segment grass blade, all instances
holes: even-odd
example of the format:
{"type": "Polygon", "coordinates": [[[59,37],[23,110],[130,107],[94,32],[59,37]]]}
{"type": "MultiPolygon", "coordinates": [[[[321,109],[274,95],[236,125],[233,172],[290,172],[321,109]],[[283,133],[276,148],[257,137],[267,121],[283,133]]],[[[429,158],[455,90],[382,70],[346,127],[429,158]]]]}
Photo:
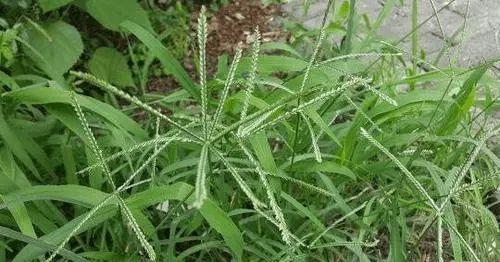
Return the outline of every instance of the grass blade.
{"type": "MultiPolygon", "coordinates": [[[[15,239],[38,247],[50,250],[55,250],[56,246],[39,239],[34,238],[30,236],[23,234],[2,226],[0,226],[0,235],[11,239],[15,239]]],[[[84,262],[88,261],[80,256],[66,249],[62,249],[60,252],[61,255],[73,261],[84,262]]]]}
{"type": "Polygon", "coordinates": [[[145,29],[139,25],[133,22],[129,21],[124,21],[120,26],[133,34],[143,43],[148,47],[151,53],[159,59],[166,70],[174,76],[179,83],[190,95],[196,99],[200,97],[198,89],[189,76],[189,74],[184,70],[179,62],[175,58],[169,50],[165,48],[161,42],[157,39],[149,32],[145,29]]]}

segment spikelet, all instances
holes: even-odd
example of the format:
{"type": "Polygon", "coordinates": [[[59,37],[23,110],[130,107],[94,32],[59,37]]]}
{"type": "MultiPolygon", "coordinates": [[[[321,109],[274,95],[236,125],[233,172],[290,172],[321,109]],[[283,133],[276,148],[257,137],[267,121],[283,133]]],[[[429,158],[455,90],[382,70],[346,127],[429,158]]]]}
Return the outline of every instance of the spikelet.
{"type": "Polygon", "coordinates": [[[341,242],[343,241],[327,243],[319,245],[308,247],[311,249],[328,248],[344,246],[356,247],[357,246],[370,247],[374,247],[378,245],[379,240],[376,240],[372,242],[345,242],[347,241],[341,242]]]}
{"type": "Polygon", "coordinates": [[[254,157],[250,151],[244,144],[239,137],[235,136],[236,139],[240,147],[253,165],[256,167],[257,172],[266,192],[272,211],[273,210],[277,224],[282,236],[283,241],[288,245],[292,245],[292,235],[288,228],[288,227],[281,209],[277,203],[264,171],[260,166],[258,162],[254,157]]]}
{"type": "Polygon", "coordinates": [[[291,94],[295,94],[295,92],[288,88],[278,83],[273,82],[264,80],[259,80],[261,81],[256,81],[256,83],[273,87],[283,90],[288,93],[291,94]]]}
{"type": "Polygon", "coordinates": [[[481,261],[477,255],[469,244],[467,240],[465,240],[461,233],[460,233],[456,227],[452,225],[443,217],[442,216],[442,221],[446,223],[448,228],[458,237],[463,246],[465,246],[468,251],[472,257],[474,261],[479,262],[481,261]]]}
{"type": "Polygon", "coordinates": [[[200,83],[201,91],[201,107],[203,130],[205,139],[208,138],[208,103],[207,104],[208,97],[208,93],[206,83],[206,53],[207,29],[207,24],[206,11],[205,6],[202,6],[200,12],[198,20],[197,36],[198,40],[199,58],[200,83]]]}
{"type": "Polygon", "coordinates": [[[241,132],[240,137],[246,137],[250,135],[258,132],[275,125],[280,122],[300,112],[304,109],[314,104],[318,103],[327,99],[333,96],[341,93],[349,87],[355,86],[368,80],[366,80],[359,78],[354,79],[346,82],[339,88],[324,92],[308,101],[301,104],[297,107],[293,108],[294,109],[288,111],[274,119],[268,122],[261,125],[260,124],[253,129],[246,129],[245,132],[241,132]]]}
{"type": "Polygon", "coordinates": [[[311,142],[313,146],[313,151],[317,162],[320,163],[322,162],[322,158],[320,150],[318,145],[317,142],[313,127],[312,126],[309,120],[306,116],[306,115],[301,112],[301,115],[304,120],[305,121],[310,133],[311,138],[311,142]]]}
{"type": "Polygon", "coordinates": [[[310,72],[313,66],[320,48],[325,36],[325,29],[326,28],[322,27],[319,34],[315,47],[315,48],[305,71],[304,75],[303,80],[299,89],[299,92],[302,92],[304,90],[305,86],[310,74],[310,72]]]}
{"type": "Polygon", "coordinates": [[[126,207],[126,204],[122,198],[118,198],[121,203],[122,201],[122,206],[124,206],[127,208],[122,208],[123,211],[131,227],[139,241],[141,245],[145,250],[150,260],[155,261],[156,259],[156,254],[151,244],[147,241],[146,237],[140,228],[135,219],[131,211],[128,207],[126,207]]]}
{"type": "MultiPolygon", "coordinates": [[[[404,150],[405,151],[399,153],[400,155],[405,156],[412,156],[418,150],[415,148],[411,148],[404,150]]],[[[427,149],[422,149],[420,153],[420,155],[425,156],[433,155],[434,151],[427,149]]]]}
{"type": "Polygon", "coordinates": [[[356,104],[350,97],[345,94],[344,95],[344,96],[346,99],[356,110],[358,112],[371,124],[375,127],[376,130],[382,133],[384,133],[383,132],[376,123],[372,121],[370,117],[359,107],[356,104]]]}
{"type": "Polygon", "coordinates": [[[98,162],[83,169],[76,172],[76,174],[82,174],[87,172],[93,169],[100,167],[106,163],[116,159],[122,156],[130,154],[141,149],[149,147],[159,143],[168,142],[166,141],[174,140],[180,142],[199,143],[199,142],[188,138],[180,137],[180,132],[178,132],[171,137],[162,136],[140,143],[134,145],[124,150],[118,152],[104,159],[104,162],[98,162]]]}
{"type": "Polygon", "coordinates": [[[419,192],[425,197],[431,207],[440,215],[442,213],[438,207],[435,202],[421,184],[405,166],[391,153],[382,145],[375,139],[363,128],[361,128],[361,133],[365,138],[382,152],[390,158],[402,171],[405,175],[419,192]]]}
{"type": "MultiPolygon", "coordinates": [[[[84,130],[85,136],[90,143],[90,147],[97,159],[98,163],[105,163],[104,159],[103,154],[99,147],[95,138],[90,129],[89,125],[85,116],[84,115],[76,96],[75,92],[71,91],[70,96],[74,110],[84,130]]],[[[111,185],[114,191],[116,188],[116,186],[110,174],[111,174],[107,165],[103,164],[101,167],[108,181],[111,185]]]]}
{"type": "Polygon", "coordinates": [[[256,81],[258,66],[258,61],[260,50],[260,45],[261,37],[258,26],[257,26],[254,33],[254,37],[252,45],[252,53],[251,57],[252,57],[251,69],[247,87],[245,91],[245,97],[242,110],[241,112],[240,119],[244,119],[247,114],[250,102],[250,98],[253,92],[254,86],[256,81]]]}
{"type": "Polygon", "coordinates": [[[83,226],[90,218],[94,215],[115,196],[115,194],[111,194],[98,204],[93,207],[78,223],[73,229],[66,237],[56,248],[53,252],[45,261],[45,262],[49,262],[53,260],[60,252],[69,241],[83,226]]]}
{"type": "Polygon", "coordinates": [[[364,57],[375,57],[394,56],[402,56],[402,54],[400,53],[356,53],[352,54],[348,54],[335,57],[324,60],[315,64],[316,67],[322,66],[329,63],[336,61],[353,58],[364,57]]]}
{"type": "Polygon", "coordinates": [[[364,202],[364,203],[352,210],[351,211],[340,218],[338,219],[333,223],[329,226],[313,240],[309,246],[310,247],[314,246],[316,242],[320,240],[322,236],[323,236],[337,225],[349,217],[353,215],[366,206],[368,202],[364,202]]]}
{"type": "Polygon", "coordinates": [[[382,100],[394,106],[398,106],[397,102],[393,99],[385,94],[379,91],[379,90],[372,86],[366,83],[362,85],[364,86],[369,90],[376,95],[382,100]]]}
{"type": "Polygon", "coordinates": [[[221,152],[215,149],[213,149],[213,150],[221,160],[240,187],[250,200],[255,208],[267,207],[267,205],[258,199],[253,193],[250,188],[247,184],[238,173],[238,172],[234,166],[227,160],[221,152]]]}
{"type": "MultiPolygon", "coordinates": [[[[71,238],[84,224],[98,210],[112,197],[116,196],[120,205],[133,229],[136,236],[147,253],[150,259],[154,261],[156,259],[156,255],[151,245],[147,241],[143,233],[140,229],[135,219],[126,205],[124,201],[119,195],[119,191],[113,181],[108,166],[104,164],[101,167],[112,187],[115,192],[105,199],[106,202],[102,202],[93,208],[93,212],[89,212],[87,216],[83,218],[66,238],[46,260],[48,262],[53,260],[71,238]]],[[[70,96],[75,111],[84,129],[86,137],[91,145],[91,148],[96,156],[99,163],[104,163],[105,163],[103,155],[92,133],[74,92],[70,91],[70,96]]]]}
{"type": "Polygon", "coordinates": [[[292,177],[274,174],[266,173],[266,175],[276,177],[287,181],[295,184],[306,189],[311,191],[312,192],[321,194],[328,197],[335,197],[335,195],[324,189],[305,182],[299,179],[296,179],[292,177]]]}
{"type": "Polygon", "coordinates": [[[239,130],[238,131],[238,136],[242,137],[246,137],[247,136],[254,130],[259,128],[263,122],[267,119],[274,113],[280,109],[282,107],[276,107],[271,110],[247,125],[248,126],[240,126],[239,130]]]}
{"type": "MultiPolygon", "coordinates": [[[[72,236],[76,234],[87,221],[101,208],[109,202],[112,198],[116,197],[119,193],[129,188],[128,186],[138,174],[140,174],[153,160],[161,152],[175,139],[168,140],[152,155],[117,189],[106,197],[106,198],[91,209],[82,219],[77,225],[63,241],[54,252],[51,257],[49,261],[50,261],[62,250],[66,243],[70,240],[72,236]]],[[[145,242],[145,248],[150,258],[155,258],[155,254],[152,248],[149,243],[145,242]]],[[[142,241],[145,241],[145,237],[143,235],[140,239],[142,245],[142,241]]],[[[136,232],[141,232],[138,226],[133,230],[139,230],[136,232]]],[[[127,220],[130,214],[127,214],[127,220]]]]}
{"type": "Polygon", "coordinates": [[[137,97],[129,95],[116,87],[90,74],[86,73],[78,72],[74,71],[70,71],[70,75],[71,74],[80,78],[88,82],[105,90],[109,91],[118,96],[136,105],[154,115],[164,120],[173,125],[180,130],[185,133],[197,140],[203,142],[204,140],[197,135],[192,132],[185,127],[173,120],[159,111],[153,108],[147,104],[138,99],[137,97]]]}
{"type": "MultiPolygon", "coordinates": [[[[451,77],[453,76],[449,74],[438,67],[427,61],[422,59],[416,58],[416,62],[423,65],[427,66],[439,72],[445,76],[447,77],[451,77]]],[[[408,52],[403,49],[385,41],[379,41],[379,43],[380,43],[395,49],[403,54],[410,55],[408,52]]]]}
{"type": "Polygon", "coordinates": [[[462,180],[463,180],[469,170],[476,159],[479,153],[489,137],[485,132],[479,137],[479,141],[475,145],[474,149],[470,153],[467,158],[466,162],[461,166],[461,168],[456,171],[452,178],[450,186],[450,190],[447,196],[441,204],[440,209],[442,211],[448,202],[458,189],[462,180]]]}
{"type": "Polygon", "coordinates": [[[438,216],[437,219],[437,252],[436,250],[437,254],[438,262],[444,262],[443,257],[443,233],[442,220],[442,216],[438,216]]]}
{"type": "Polygon", "coordinates": [[[239,45],[236,52],[231,65],[229,71],[221,97],[216,111],[213,118],[213,125],[209,135],[208,138],[210,138],[213,132],[213,131],[220,121],[221,114],[231,86],[233,82],[237,67],[239,63],[242,53],[241,45],[239,45]]]}
{"type": "MultiPolygon", "coordinates": [[[[156,167],[157,161],[156,156],[153,160],[152,166],[151,177],[151,186],[155,186],[156,184],[156,167]]],[[[158,117],[156,117],[155,126],[155,139],[158,139],[159,137],[160,122],[160,118],[158,117]]],[[[156,153],[158,150],[158,143],[154,143],[154,152],[156,153]]]]}

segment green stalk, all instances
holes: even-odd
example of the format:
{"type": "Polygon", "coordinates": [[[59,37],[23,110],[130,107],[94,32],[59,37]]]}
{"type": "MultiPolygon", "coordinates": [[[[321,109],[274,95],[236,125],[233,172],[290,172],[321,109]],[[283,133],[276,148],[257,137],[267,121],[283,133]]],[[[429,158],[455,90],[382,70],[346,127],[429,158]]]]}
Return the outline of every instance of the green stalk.
{"type": "Polygon", "coordinates": [[[349,12],[347,24],[347,29],[345,37],[342,48],[342,52],[343,54],[347,54],[351,53],[352,47],[352,42],[353,36],[355,32],[355,18],[356,12],[355,14],[356,4],[356,0],[350,0],[349,5],[349,12]]]}

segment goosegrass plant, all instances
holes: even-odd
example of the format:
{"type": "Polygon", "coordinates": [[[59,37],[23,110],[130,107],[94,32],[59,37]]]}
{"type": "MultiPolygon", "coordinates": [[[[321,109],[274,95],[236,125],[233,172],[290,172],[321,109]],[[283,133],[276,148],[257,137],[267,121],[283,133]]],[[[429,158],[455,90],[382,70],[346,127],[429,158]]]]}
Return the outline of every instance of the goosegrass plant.
{"type": "MultiPolygon", "coordinates": [[[[359,24],[357,10],[349,10],[345,23],[346,41],[335,57],[324,56],[328,16],[336,11],[326,12],[308,60],[279,53],[265,53],[259,28],[255,29],[248,51],[238,46],[229,65],[219,63],[215,80],[207,76],[206,57],[207,23],[206,9],[202,6],[197,25],[198,83],[188,77],[179,64],[162,52],[165,48],[149,31],[131,20],[120,25],[140,40],[179,83],[182,88],[171,94],[137,97],[114,85],[89,73],[71,70],[67,88],[55,88],[42,84],[14,88],[2,94],[0,131],[3,141],[0,156],[1,180],[15,189],[1,187],[0,230],[3,256],[14,261],[42,260],[113,261],[163,260],[170,261],[408,261],[430,258],[439,261],[494,261],[498,259],[498,216],[488,205],[488,197],[499,188],[499,161],[492,141],[498,134],[499,126],[492,117],[498,107],[495,88],[499,83],[491,69],[492,61],[467,69],[456,67],[454,57],[446,68],[416,58],[418,21],[412,17],[412,40],[412,52],[397,47],[401,41],[381,40],[359,24]],[[136,123],[124,111],[97,100],[101,97],[113,97],[146,113],[146,117],[136,123]],[[485,98],[478,97],[479,90],[486,94],[485,98]],[[66,173],[64,178],[56,176],[60,172],[66,173]]],[[[335,10],[335,1],[329,1],[327,10],[335,10]]],[[[436,20],[441,11],[432,3],[436,20]]],[[[387,4],[383,11],[390,13],[394,4],[387,4]]],[[[348,6],[354,9],[356,1],[350,0],[348,6]]],[[[450,46],[443,44],[453,54],[450,46]]]]}

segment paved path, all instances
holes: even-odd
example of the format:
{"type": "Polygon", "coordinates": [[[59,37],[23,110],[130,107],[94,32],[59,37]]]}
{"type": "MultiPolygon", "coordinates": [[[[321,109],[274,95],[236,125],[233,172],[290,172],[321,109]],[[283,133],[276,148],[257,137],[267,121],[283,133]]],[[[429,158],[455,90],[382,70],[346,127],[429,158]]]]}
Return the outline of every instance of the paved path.
{"type": "MultiPolygon", "coordinates": [[[[458,60],[459,65],[466,66],[480,63],[484,60],[500,56],[500,0],[471,0],[465,38],[461,48],[463,48],[458,60]]],[[[411,0],[405,0],[403,5],[397,4],[381,28],[379,34],[390,39],[398,39],[410,31],[411,0]]],[[[284,8],[292,19],[302,22],[308,27],[319,27],[327,4],[328,0],[308,0],[315,2],[305,16],[302,9],[302,0],[291,0],[284,8]]],[[[457,0],[439,14],[439,18],[446,36],[451,37],[462,25],[466,14],[467,0],[457,0]]],[[[428,57],[435,57],[443,45],[443,38],[436,19],[433,18],[421,28],[419,35],[421,48],[426,52],[428,57]]],[[[385,0],[357,0],[358,13],[365,13],[374,21],[385,0]]],[[[419,5],[419,22],[433,15],[433,11],[430,0],[420,0],[419,5]]],[[[438,9],[450,1],[432,0],[438,9]]],[[[448,59],[444,56],[440,64],[447,64],[448,59]]],[[[410,39],[401,45],[408,49],[410,39]]],[[[338,7],[343,0],[337,0],[338,7]]]]}

